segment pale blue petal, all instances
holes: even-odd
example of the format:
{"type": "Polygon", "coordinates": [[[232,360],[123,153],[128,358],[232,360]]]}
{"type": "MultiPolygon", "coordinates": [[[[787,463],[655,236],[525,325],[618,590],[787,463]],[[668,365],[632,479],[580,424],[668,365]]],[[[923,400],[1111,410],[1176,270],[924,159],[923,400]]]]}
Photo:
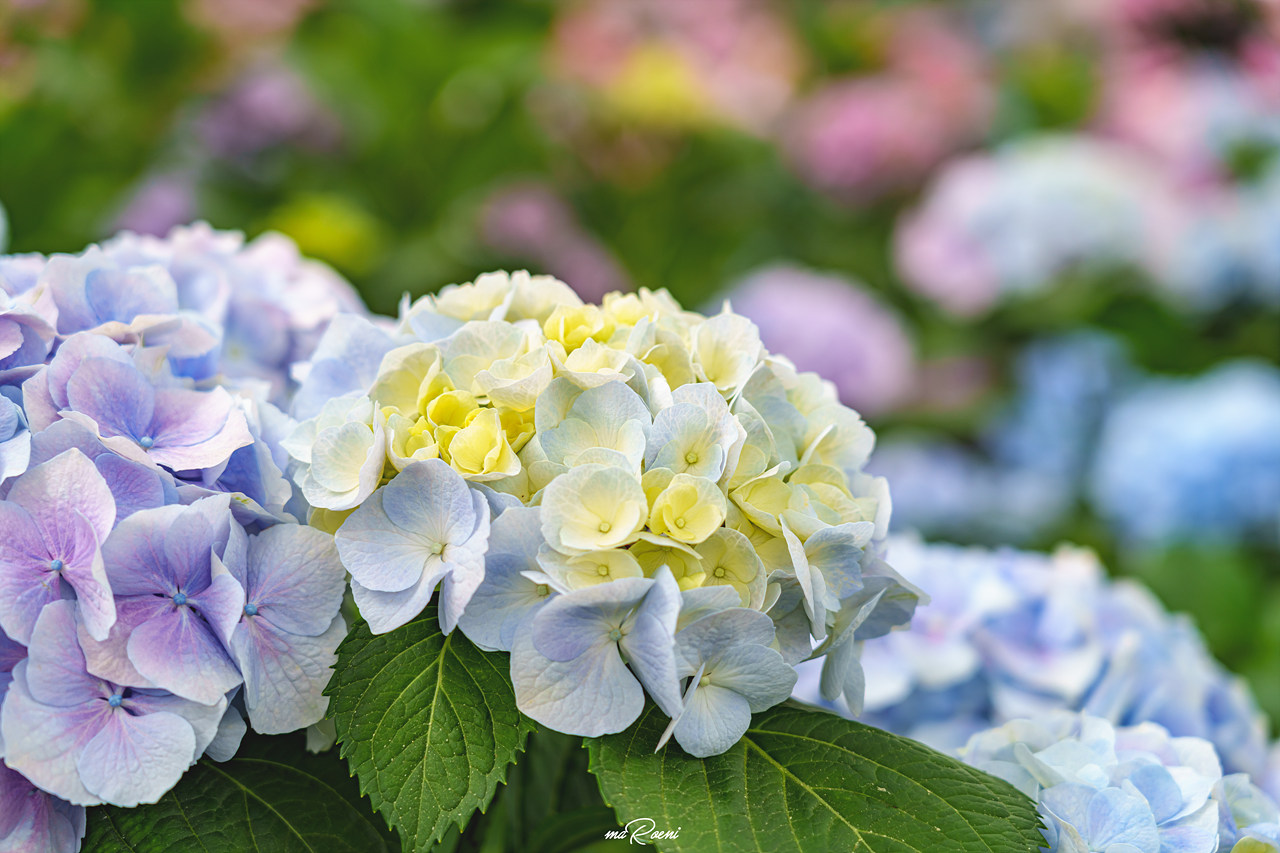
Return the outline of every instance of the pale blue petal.
{"type": "Polygon", "coordinates": [[[554,661],[570,661],[603,642],[617,643],[606,639],[612,629],[621,629],[626,619],[645,598],[655,581],[647,578],[623,578],[607,583],[581,589],[556,597],[540,610],[530,624],[529,634],[539,653],[554,661]]]}
{"type": "Polygon", "coordinates": [[[368,623],[371,631],[376,634],[385,633],[406,624],[419,614],[430,602],[437,586],[448,571],[444,563],[438,570],[422,573],[418,582],[404,590],[393,592],[371,590],[352,580],[351,587],[354,600],[361,615],[368,623]]]}
{"type": "Polygon", "coordinates": [[[723,651],[708,670],[713,685],[733,691],[746,699],[753,713],[761,712],[784,701],[790,696],[797,679],[796,670],[787,664],[776,650],[758,645],[740,645],[723,651]]]}
{"type": "Polygon", "coordinates": [[[750,725],[751,712],[747,701],[735,692],[711,685],[696,688],[688,706],[674,728],[674,736],[684,751],[697,758],[703,758],[723,753],[739,741],[750,725]]]}
{"type": "MultiPolygon", "coordinates": [[[[656,574],[652,585],[637,610],[619,645],[624,656],[649,694],[661,709],[671,717],[680,713],[682,702],[675,650],[675,632],[681,601],[680,591],[669,570],[664,565],[656,574]]],[[[614,581],[600,586],[610,586],[620,581],[614,581]]]]}
{"type": "Polygon", "coordinates": [[[603,643],[586,650],[573,660],[562,662],[549,660],[535,649],[530,632],[522,631],[517,634],[511,657],[511,672],[518,708],[525,714],[540,723],[565,734],[593,737],[622,731],[638,718],[644,706],[644,690],[622,661],[615,644],[603,643]]]}
{"type": "Polygon", "coordinates": [[[305,637],[283,632],[264,619],[248,616],[237,629],[231,645],[245,678],[244,694],[245,706],[254,729],[265,734],[280,734],[307,727],[323,719],[329,700],[321,693],[328,683],[337,660],[336,649],[346,633],[346,625],[341,616],[335,616],[328,631],[316,637],[305,637]]]}
{"type": "Polygon", "coordinates": [[[522,572],[539,570],[535,555],[542,542],[539,511],[536,507],[518,507],[504,512],[492,522],[488,551],[485,557],[484,578],[458,624],[471,641],[487,651],[510,651],[518,628],[522,622],[536,612],[549,600],[551,593],[539,594],[540,585],[524,576],[522,572]]]}
{"type": "Polygon", "coordinates": [[[234,757],[237,752],[248,729],[245,720],[239,709],[229,704],[219,725],[215,736],[205,749],[204,755],[214,761],[225,762],[234,757]]]}
{"type": "Polygon", "coordinates": [[[317,636],[328,630],[341,605],[346,586],[345,574],[332,537],[314,528],[282,523],[250,537],[245,586],[245,603],[253,605],[257,615],[269,621],[281,630],[292,634],[317,636]]]}
{"type": "Polygon", "coordinates": [[[155,802],[175,785],[192,762],[195,749],[195,734],[190,724],[180,716],[165,712],[134,716],[118,709],[110,714],[110,719],[85,745],[77,760],[77,767],[86,788],[107,803],[125,807],[155,802]]]}

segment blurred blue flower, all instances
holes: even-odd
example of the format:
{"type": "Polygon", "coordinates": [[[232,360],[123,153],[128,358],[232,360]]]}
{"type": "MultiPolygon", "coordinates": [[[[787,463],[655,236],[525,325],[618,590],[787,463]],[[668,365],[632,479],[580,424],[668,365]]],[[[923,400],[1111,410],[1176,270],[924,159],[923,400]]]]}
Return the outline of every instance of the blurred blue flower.
{"type": "Polygon", "coordinates": [[[1072,510],[1078,498],[1097,431],[1112,397],[1130,381],[1131,368],[1120,342],[1102,333],[1085,330],[1032,343],[1020,354],[1014,368],[1014,389],[1011,401],[983,430],[977,450],[927,437],[891,439],[881,444],[868,468],[892,483],[895,530],[918,530],[930,536],[1021,543],[1041,535],[1072,510]]]}
{"type": "Polygon", "coordinates": [[[1280,529],[1280,370],[1260,363],[1236,362],[1220,366],[1203,376],[1187,379],[1152,379],[1120,401],[1106,418],[1092,470],[1091,497],[1096,510],[1128,540],[1140,542],[1231,540],[1252,536],[1275,543],[1280,529]]]}

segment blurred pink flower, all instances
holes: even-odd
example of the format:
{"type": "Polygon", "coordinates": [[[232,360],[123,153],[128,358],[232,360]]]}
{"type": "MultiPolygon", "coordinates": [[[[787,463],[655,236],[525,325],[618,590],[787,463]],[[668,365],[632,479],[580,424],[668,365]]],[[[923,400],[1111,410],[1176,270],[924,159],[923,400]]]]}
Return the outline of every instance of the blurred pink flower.
{"type": "MultiPolygon", "coordinates": [[[[1280,112],[1280,41],[1273,32],[1246,17],[1249,5],[1200,0],[1126,0],[1115,8],[1118,30],[1105,65],[1103,97],[1096,123],[1100,130],[1152,154],[1170,168],[1182,186],[1194,188],[1230,183],[1228,162],[1231,146],[1252,141],[1271,142],[1277,135],[1280,112]]],[[[1254,5],[1254,14],[1262,16],[1262,9],[1254,5]]]]}
{"type": "Polygon", "coordinates": [[[884,72],[830,82],[795,107],[782,136],[796,170],[812,186],[851,203],[864,203],[910,188],[945,157],[980,137],[988,125],[993,111],[993,95],[977,48],[946,26],[944,19],[923,13],[902,15],[895,25],[884,72]]]}
{"type": "Polygon", "coordinates": [[[790,358],[800,370],[815,371],[835,383],[842,401],[867,416],[890,411],[912,394],[915,375],[915,358],[911,339],[898,316],[857,283],[841,277],[788,265],[777,265],[761,269],[743,278],[728,296],[734,311],[751,319],[759,327],[762,340],[770,350],[790,358]]]}
{"type": "Polygon", "coordinates": [[[751,132],[764,132],[788,104],[803,65],[801,49],[787,25],[768,5],[752,0],[647,0],[585,0],[570,6],[557,20],[551,47],[552,66],[564,77],[608,95],[645,52],[655,52],[682,66],[682,72],[688,72],[697,93],[687,93],[694,102],[706,101],[711,114],[702,118],[724,121],[751,132]]]}
{"type": "Polygon", "coordinates": [[[566,282],[587,301],[598,301],[607,292],[630,289],[628,277],[610,252],[580,226],[568,205],[547,186],[535,181],[510,185],[495,192],[485,203],[481,227],[484,241],[499,252],[531,261],[538,267],[566,282]]]}
{"type": "Polygon", "coordinates": [[[291,31],[305,15],[317,5],[317,0],[187,0],[184,10],[192,22],[230,38],[258,38],[284,35],[291,31]]]}

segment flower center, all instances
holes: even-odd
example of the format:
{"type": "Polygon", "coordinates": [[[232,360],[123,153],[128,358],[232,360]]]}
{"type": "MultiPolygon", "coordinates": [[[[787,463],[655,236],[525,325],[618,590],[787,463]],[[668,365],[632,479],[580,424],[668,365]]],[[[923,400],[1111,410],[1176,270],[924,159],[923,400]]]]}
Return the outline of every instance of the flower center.
{"type": "Polygon", "coordinates": [[[597,567],[597,572],[599,576],[603,577],[609,575],[609,567],[604,564],[599,564],[597,567]]]}
{"type": "Polygon", "coordinates": [[[145,449],[149,449],[153,447],[154,443],[154,439],[150,436],[144,436],[138,439],[138,444],[145,449]]]}
{"type": "Polygon", "coordinates": [[[686,520],[682,517],[676,518],[674,523],[677,528],[682,529],[686,526],[686,520]]]}
{"type": "Polygon", "coordinates": [[[110,707],[115,708],[120,707],[123,701],[123,696],[119,693],[115,693],[108,698],[108,703],[110,707]]]}
{"type": "Polygon", "coordinates": [[[696,464],[699,460],[699,456],[696,452],[691,450],[692,451],[687,452],[684,458],[687,464],[691,465],[696,464]]]}
{"type": "Polygon", "coordinates": [[[430,549],[430,553],[434,555],[441,555],[445,547],[444,543],[436,542],[432,544],[430,549]]]}
{"type": "Polygon", "coordinates": [[[619,628],[615,628],[610,631],[608,635],[610,641],[614,642],[618,642],[622,639],[623,633],[619,628]]]}
{"type": "Polygon", "coordinates": [[[603,534],[606,534],[610,532],[612,526],[610,522],[606,521],[601,521],[598,526],[598,531],[603,534]]]}
{"type": "Polygon", "coordinates": [[[60,572],[64,567],[64,562],[60,559],[54,559],[50,561],[49,566],[50,570],[54,572],[60,572]]]}
{"type": "Polygon", "coordinates": [[[722,567],[716,567],[713,572],[714,577],[719,578],[725,577],[726,573],[725,569],[722,567]]]}
{"type": "Polygon", "coordinates": [[[183,606],[187,604],[188,600],[185,594],[186,593],[178,592],[174,594],[173,599],[174,604],[178,606],[183,606]]]}
{"type": "Polygon", "coordinates": [[[536,588],[536,592],[538,596],[542,597],[546,597],[549,593],[549,588],[547,584],[538,584],[536,588]]]}
{"type": "Polygon", "coordinates": [[[245,615],[250,616],[257,615],[258,611],[257,605],[253,603],[246,603],[243,609],[245,615]]]}
{"type": "Polygon", "coordinates": [[[704,674],[699,681],[698,687],[707,687],[711,682],[710,676],[704,674]]]}

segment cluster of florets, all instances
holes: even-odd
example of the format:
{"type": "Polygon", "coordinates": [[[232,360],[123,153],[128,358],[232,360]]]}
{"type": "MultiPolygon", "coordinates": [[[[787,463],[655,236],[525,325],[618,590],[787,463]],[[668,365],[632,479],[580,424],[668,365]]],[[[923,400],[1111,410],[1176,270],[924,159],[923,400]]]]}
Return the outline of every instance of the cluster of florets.
{"type": "MultiPolygon", "coordinates": [[[[1059,710],[1082,710],[1122,726],[1156,722],[1177,736],[1194,736],[1212,743],[1228,772],[1246,772],[1271,788],[1266,721],[1243,682],[1227,673],[1208,653],[1195,627],[1182,617],[1169,615],[1145,589],[1126,581],[1110,582],[1092,552],[1064,548],[1052,555],[925,544],[909,538],[892,537],[887,553],[906,578],[931,590],[931,602],[920,608],[909,628],[868,642],[862,655],[868,684],[863,720],[950,751],[960,747],[974,732],[1023,717],[1036,717],[1059,710]]],[[[818,696],[813,676],[802,679],[796,695],[810,700],[818,696]]]]}
{"type": "MultiPolygon", "coordinates": [[[[240,237],[196,226],[159,241],[126,235],[76,256],[0,256],[0,422],[0,758],[0,838],[5,849],[72,851],[84,832],[84,805],[154,803],[203,755],[225,761],[235,753],[248,724],[265,733],[289,732],[319,722],[328,704],[321,694],[346,625],[339,614],[346,579],[330,536],[298,523],[279,439],[293,424],[268,398],[287,386],[284,351],[322,332],[324,306],[296,299],[303,263],[276,238],[240,250],[240,237]]],[[[351,299],[347,286],[318,286],[335,306],[351,299]]],[[[313,281],[341,282],[329,272],[313,281]]]]}
{"type": "Polygon", "coordinates": [[[840,404],[831,385],[765,352],[753,323],[727,309],[710,319],[681,309],[664,291],[606,295],[601,306],[585,304],[556,279],[495,272],[404,306],[394,331],[346,323],[326,336],[298,397],[305,408],[326,394],[329,399],[284,442],[299,464],[294,476],[314,511],[311,524],[332,529],[360,611],[374,632],[390,631],[418,616],[439,588],[438,614],[445,632],[457,625],[482,649],[511,651],[511,673],[520,710],[558,731],[590,736],[623,730],[641,714],[646,692],[672,719],[676,740],[695,756],[722,753],[744,733],[750,714],[786,699],[795,681],[794,663],[825,655],[824,690],[861,700],[860,641],[908,620],[919,595],[878,557],[889,511],[885,483],[862,473],[874,436],[856,413],[840,404]]]}
{"type": "Polygon", "coordinates": [[[1175,737],[1154,722],[1117,728],[1105,719],[1061,710],[1035,719],[1021,719],[975,735],[962,752],[967,762],[1009,782],[1036,801],[1045,824],[1043,831],[1049,851],[1125,851],[1129,853],[1275,853],[1280,850],[1280,808],[1243,773],[1225,775],[1212,743],[1196,737],[1175,737]]]}

